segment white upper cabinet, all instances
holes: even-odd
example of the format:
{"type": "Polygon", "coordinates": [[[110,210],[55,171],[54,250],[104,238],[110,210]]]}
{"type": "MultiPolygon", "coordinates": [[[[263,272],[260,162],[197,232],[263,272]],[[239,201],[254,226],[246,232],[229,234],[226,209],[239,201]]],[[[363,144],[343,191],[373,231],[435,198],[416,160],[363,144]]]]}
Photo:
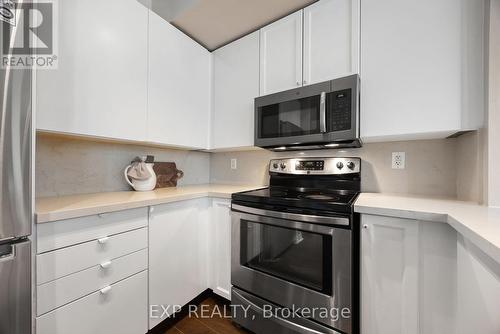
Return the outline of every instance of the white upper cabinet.
{"type": "Polygon", "coordinates": [[[217,50],[213,53],[214,67],[214,107],[212,116],[211,145],[212,149],[254,146],[254,98],[259,95],[259,32],[257,31],[217,50]]]}
{"type": "Polygon", "coordinates": [[[359,0],[321,0],[304,9],[304,16],[303,85],[312,84],[358,73],[359,57],[359,0]]]}
{"type": "Polygon", "coordinates": [[[153,12],[150,12],[149,27],[149,76],[148,99],[148,141],[182,147],[207,149],[208,145],[210,108],[211,100],[211,54],[204,48],[153,12]]]}
{"type": "Polygon", "coordinates": [[[130,140],[146,140],[147,70],[147,43],[148,9],[135,0],[65,0],[58,2],[59,16],[58,38],[59,42],[58,59],[58,68],[54,70],[37,70],[36,89],[37,129],[42,130],[130,140]]]}
{"type": "Polygon", "coordinates": [[[420,1],[398,0],[361,1],[361,136],[366,141],[378,141],[435,138],[445,137],[459,131],[475,129],[482,125],[484,105],[483,40],[484,8],[483,1],[451,0],[424,0],[420,1]]]}
{"type": "Polygon", "coordinates": [[[298,11],[265,27],[260,30],[260,95],[265,95],[297,87],[302,85],[302,25],[303,15],[302,11],[298,11]]]}

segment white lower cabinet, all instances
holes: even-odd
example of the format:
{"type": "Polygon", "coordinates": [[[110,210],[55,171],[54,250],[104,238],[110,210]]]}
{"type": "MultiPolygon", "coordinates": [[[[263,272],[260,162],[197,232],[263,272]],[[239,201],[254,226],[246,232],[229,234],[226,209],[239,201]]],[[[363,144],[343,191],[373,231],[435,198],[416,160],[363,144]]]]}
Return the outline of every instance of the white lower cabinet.
{"type": "Polygon", "coordinates": [[[37,229],[36,294],[37,313],[36,324],[37,334],[65,334],[69,333],[84,334],[92,333],[99,334],[112,333],[145,334],[148,329],[147,303],[148,293],[148,216],[147,207],[98,215],[51,222],[40,224],[37,229]]]}
{"type": "Polygon", "coordinates": [[[209,259],[208,242],[209,202],[208,198],[204,198],[154,206],[150,216],[149,245],[149,294],[150,312],[149,327],[151,329],[173,313],[175,307],[184,305],[209,287],[208,266],[209,259]],[[168,309],[165,315],[163,309],[168,309]]]}
{"type": "Polygon", "coordinates": [[[458,275],[457,288],[458,292],[457,303],[458,305],[457,316],[458,321],[456,334],[478,333],[485,334],[496,334],[500,333],[500,319],[499,315],[500,305],[500,264],[487,255],[483,252],[469,240],[459,235],[457,243],[457,248],[458,266],[457,271],[458,275]]]}
{"type": "Polygon", "coordinates": [[[100,264],[53,281],[37,286],[37,315],[42,315],[81,297],[92,293],[101,287],[105,287],[120,281],[137,273],[146,270],[148,265],[148,255],[147,248],[116,259],[111,259],[100,264]]]}
{"type": "Polygon", "coordinates": [[[57,309],[36,319],[36,334],[107,334],[111,333],[130,334],[147,333],[147,270],[133,276],[57,309]]]}
{"type": "Polygon", "coordinates": [[[231,201],[227,199],[212,199],[210,232],[211,234],[210,240],[211,256],[210,268],[211,272],[211,289],[217,294],[227,299],[230,299],[231,287],[231,214],[230,216],[231,201]]]}
{"type": "Polygon", "coordinates": [[[385,217],[381,216],[362,215],[361,242],[361,326],[363,334],[426,334],[455,333],[456,311],[456,233],[449,225],[441,223],[423,222],[407,219],[385,217]]]}

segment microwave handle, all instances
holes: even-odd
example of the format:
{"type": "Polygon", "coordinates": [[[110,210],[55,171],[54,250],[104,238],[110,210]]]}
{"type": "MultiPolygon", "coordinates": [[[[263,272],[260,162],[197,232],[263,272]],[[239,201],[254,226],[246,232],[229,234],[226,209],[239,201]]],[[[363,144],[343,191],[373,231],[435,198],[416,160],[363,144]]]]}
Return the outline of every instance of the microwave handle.
{"type": "Polygon", "coordinates": [[[320,117],[320,131],[321,133],[325,133],[326,131],[326,93],[324,92],[322,92],[320,96],[320,111],[319,109],[320,117]]]}

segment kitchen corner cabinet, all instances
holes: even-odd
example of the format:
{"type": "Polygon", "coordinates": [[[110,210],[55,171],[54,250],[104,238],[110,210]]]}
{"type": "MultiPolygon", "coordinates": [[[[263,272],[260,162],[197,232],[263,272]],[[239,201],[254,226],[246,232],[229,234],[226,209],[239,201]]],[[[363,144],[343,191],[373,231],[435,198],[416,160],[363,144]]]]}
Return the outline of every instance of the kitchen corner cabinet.
{"type": "Polygon", "coordinates": [[[243,147],[249,147],[254,145],[254,98],[259,95],[259,32],[256,31],[213,52],[214,72],[214,107],[212,112],[211,135],[211,149],[217,149],[243,147]]]}
{"type": "Polygon", "coordinates": [[[359,61],[359,0],[321,0],[303,9],[303,17],[303,85],[312,84],[329,80],[336,78],[358,73],[359,61]]]}
{"type": "Polygon", "coordinates": [[[160,318],[163,312],[161,305],[166,308],[170,307],[167,315],[172,315],[173,311],[172,307],[178,305],[184,305],[209,287],[208,264],[210,259],[209,254],[208,225],[209,221],[209,202],[208,198],[201,198],[154,206],[150,208],[149,227],[149,301],[153,316],[148,320],[150,329],[166,318],[160,318]]]}
{"type": "Polygon", "coordinates": [[[205,149],[208,147],[209,131],[209,122],[211,99],[211,54],[204,48],[153,12],[149,13],[149,75],[148,98],[148,141],[155,143],[167,143],[174,146],[205,149]]]}
{"type": "Polygon", "coordinates": [[[361,136],[365,142],[377,141],[442,138],[460,131],[477,129],[483,124],[484,104],[484,66],[483,62],[484,24],[484,1],[448,0],[399,1],[393,0],[380,0],[378,1],[361,1],[361,136]]]}
{"type": "Polygon", "coordinates": [[[135,0],[85,0],[66,0],[58,2],[58,68],[54,70],[38,70],[36,74],[36,99],[37,129],[41,130],[120,139],[142,141],[146,139],[147,69],[147,43],[148,9],[135,0]],[[118,7],[120,14],[115,16],[118,7]]]}
{"type": "Polygon", "coordinates": [[[412,334],[423,333],[428,334],[455,333],[456,315],[456,291],[457,271],[456,232],[447,224],[369,215],[361,215],[361,326],[363,334],[412,334]]]}
{"type": "Polygon", "coordinates": [[[229,300],[231,295],[231,208],[231,201],[228,199],[212,199],[210,232],[211,234],[211,242],[210,246],[211,252],[211,289],[217,294],[229,300]]]}
{"type": "Polygon", "coordinates": [[[302,9],[260,29],[260,95],[265,95],[297,87],[302,85],[302,27],[303,13],[302,9]]]}

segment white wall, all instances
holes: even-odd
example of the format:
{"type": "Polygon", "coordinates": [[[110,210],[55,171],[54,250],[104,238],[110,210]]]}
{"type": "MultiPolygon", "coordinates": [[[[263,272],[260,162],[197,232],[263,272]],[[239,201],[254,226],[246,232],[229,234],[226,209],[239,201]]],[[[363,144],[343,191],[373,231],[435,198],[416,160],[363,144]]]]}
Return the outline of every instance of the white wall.
{"type": "Polygon", "coordinates": [[[489,103],[488,140],[488,204],[491,206],[500,207],[500,0],[491,0],[490,16],[489,47],[489,103]]]}

